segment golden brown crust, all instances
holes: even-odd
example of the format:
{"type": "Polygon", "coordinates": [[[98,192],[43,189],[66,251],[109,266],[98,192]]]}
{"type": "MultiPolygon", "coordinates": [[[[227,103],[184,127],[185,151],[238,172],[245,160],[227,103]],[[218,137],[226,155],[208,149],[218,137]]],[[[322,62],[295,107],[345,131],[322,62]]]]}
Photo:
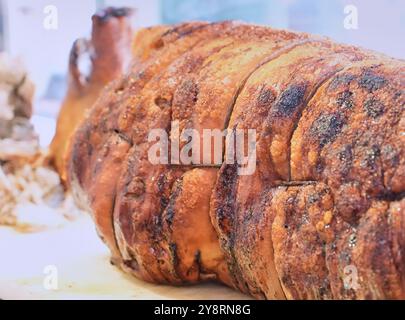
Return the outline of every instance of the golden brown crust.
{"type": "MultiPolygon", "coordinates": [[[[213,54],[204,62],[205,67],[197,74],[191,74],[180,83],[174,95],[172,109],[172,121],[179,121],[179,133],[184,129],[195,129],[203,137],[203,129],[224,129],[231,113],[235,99],[248,76],[258,67],[266,61],[279,54],[277,50],[281,51],[286,44],[286,39],[300,39],[296,35],[285,33],[276,35],[271,29],[267,31],[256,27],[255,29],[261,32],[263,38],[268,39],[261,50],[252,53],[248,35],[254,27],[245,25],[235,26],[229,33],[229,37],[235,38],[232,44],[213,54]]],[[[181,206],[172,209],[172,215],[182,217],[184,211],[188,214],[194,214],[181,206]]],[[[214,186],[217,175],[205,175],[202,181],[210,186],[214,186]]],[[[210,198],[213,188],[204,188],[204,198],[210,198]]],[[[186,176],[192,176],[201,172],[200,170],[187,171],[186,176]]],[[[203,159],[198,157],[193,159],[193,164],[201,163],[203,159]]],[[[204,215],[209,215],[209,208],[207,207],[204,215]]],[[[216,173],[217,169],[211,169],[208,171],[216,173]]],[[[224,278],[219,272],[218,278],[224,278]]],[[[229,284],[229,280],[222,280],[229,284]]],[[[212,162],[204,165],[212,165],[212,162]]],[[[183,142],[180,147],[184,146],[183,142]]]]}
{"type": "MultiPolygon", "coordinates": [[[[403,163],[404,141],[402,137],[405,99],[403,95],[404,79],[402,62],[383,59],[359,62],[340,72],[319,90],[301,119],[292,141],[291,165],[293,179],[313,179],[326,181],[334,197],[334,222],[330,227],[333,237],[327,247],[326,254],[333,298],[368,299],[403,298],[404,289],[402,277],[403,272],[395,261],[402,253],[397,241],[397,250],[392,250],[391,238],[400,238],[397,229],[391,226],[388,217],[389,205],[397,207],[396,200],[403,198],[404,187],[403,180],[404,165],[403,163]],[[345,270],[349,267],[354,267],[359,277],[357,289],[345,288],[345,270]]],[[[402,214],[402,210],[400,206],[397,215],[397,224],[402,214]]]]}
{"type": "Polygon", "coordinates": [[[162,216],[164,239],[160,245],[164,248],[171,260],[177,260],[174,266],[174,270],[178,279],[182,282],[185,278],[189,282],[196,282],[209,279],[217,279],[225,283],[229,283],[229,277],[228,272],[218,240],[216,232],[212,226],[210,218],[208,214],[210,203],[210,193],[205,191],[213,189],[216,178],[216,170],[212,168],[198,168],[187,172],[179,179],[176,182],[171,193],[168,206],[162,216]]]}
{"type": "Polygon", "coordinates": [[[326,185],[318,184],[309,184],[305,186],[282,187],[277,189],[270,205],[274,213],[274,222],[271,228],[272,237],[274,248],[274,258],[277,272],[285,294],[288,299],[332,299],[325,258],[325,245],[328,235],[324,228],[329,225],[333,216],[333,199],[326,185]],[[323,234],[317,230],[324,231],[323,234]]]}
{"type": "MultiPolygon", "coordinates": [[[[223,129],[226,116],[232,106],[234,97],[244,79],[263,59],[268,57],[267,51],[250,56],[246,54],[247,50],[236,44],[243,43],[246,49],[252,44],[246,42],[252,29],[260,30],[260,28],[225,22],[214,27],[222,31],[210,39],[197,46],[180,59],[181,65],[172,65],[168,69],[174,71],[157,79],[156,84],[145,87],[143,98],[139,105],[149,107],[142,117],[145,121],[133,128],[134,142],[137,146],[136,150],[130,151],[125,162],[131,169],[125,166],[123,170],[124,176],[118,189],[124,191],[117,196],[116,205],[116,228],[123,229],[118,231],[118,243],[124,245],[120,248],[124,255],[124,259],[133,259],[133,255],[138,257],[137,268],[148,274],[149,279],[156,281],[181,282],[194,281],[192,273],[181,275],[174,279],[168,278],[175,273],[173,252],[167,249],[162,251],[162,238],[167,236],[158,231],[160,226],[126,231],[128,212],[135,212],[138,225],[143,225],[143,221],[162,221],[161,214],[169,200],[167,194],[170,190],[176,178],[180,178],[185,169],[151,165],[146,155],[151,143],[145,144],[146,134],[153,128],[169,128],[170,124],[165,113],[171,111],[171,121],[179,121],[180,132],[184,127],[198,129],[199,119],[195,125],[196,113],[192,112],[195,106],[201,108],[199,112],[207,114],[207,108],[217,99],[218,108],[228,108],[228,112],[212,113],[211,119],[215,121],[213,128],[223,129]],[[212,91],[223,81],[221,74],[212,72],[221,68],[215,62],[222,61],[231,71],[235,80],[229,77],[228,81],[235,89],[227,91],[228,96],[220,100],[221,95],[214,96],[212,91]],[[127,199],[125,187],[131,181],[139,181],[145,185],[144,192],[145,196],[127,199]],[[167,76],[172,85],[177,87],[175,93],[171,86],[163,85],[167,76]],[[164,112],[161,105],[154,109],[151,105],[166,102],[164,112]],[[194,101],[192,96],[193,88],[198,91],[194,101]],[[149,243],[143,239],[150,239],[149,243]],[[197,87],[201,82],[201,88],[197,87]]],[[[266,49],[282,47],[282,39],[288,38],[287,32],[274,36],[274,31],[261,28],[264,37],[269,37],[266,49]],[[269,39],[272,34],[279,42],[269,39]]],[[[172,208],[172,215],[186,216],[192,213],[186,208],[177,207],[172,208]]],[[[221,279],[229,278],[224,271],[217,271],[217,276],[221,279]]],[[[207,177],[209,186],[215,183],[215,176],[207,177]]],[[[212,188],[207,188],[205,198],[210,198],[212,188]]],[[[206,260],[204,256],[205,252],[201,251],[201,261],[206,260]]],[[[212,228],[206,231],[208,236],[213,232],[212,228]]],[[[204,264],[201,273],[200,277],[204,277],[204,264]]],[[[212,246],[218,245],[216,238],[212,246]]],[[[290,38],[298,37],[290,33],[290,38]]],[[[205,209],[208,217],[209,208],[205,209]]]]}
{"type": "Polygon", "coordinates": [[[194,23],[182,24],[169,29],[162,27],[146,30],[138,35],[138,39],[149,39],[138,53],[132,71],[105,91],[75,137],[70,164],[70,179],[87,198],[102,237],[112,249],[116,263],[139,278],[158,283],[193,283],[206,279],[216,279],[258,298],[283,299],[398,298],[404,295],[403,259],[404,243],[403,230],[404,196],[404,63],[349,46],[336,45],[327,40],[266,28],[225,22],[216,24],[194,23]],[[257,151],[256,170],[252,175],[239,176],[237,164],[223,164],[221,168],[199,168],[202,157],[195,157],[191,164],[152,164],[148,155],[151,145],[147,138],[152,129],[163,129],[174,136],[173,121],[178,121],[179,129],[196,129],[202,137],[203,129],[257,129],[257,151]],[[360,280],[355,290],[346,282],[347,268],[356,267],[360,280]]]}
{"type": "MultiPolygon", "coordinates": [[[[162,97],[171,91],[172,84],[168,81],[166,86],[161,86],[158,77],[152,81],[154,74],[159,70],[164,70],[183,53],[211,34],[220,33],[221,25],[209,25],[201,23],[190,23],[177,26],[162,34],[162,41],[166,47],[159,56],[159,60],[151,58],[146,64],[134,64],[133,69],[129,75],[112,85],[110,89],[106,91],[93,108],[91,116],[92,121],[85,123],[78,134],[83,138],[77,140],[84,142],[74,146],[72,155],[77,164],[72,172],[72,180],[76,177],[82,187],[86,189],[93,185],[93,175],[101,175],[110,176],[111,183],[110,187],[114,190],[108,198],[112,211],[108,211],[101,207],[94,215],[102,217],[102,221],[110,221],[109,225],[102,229],[113,229],[112,222],[112,214],[114,210],[115,194],[115,181],[119,179],[120,174],[113,174],[102,158],[110,156],[104,150],[114,151],[118,146],[108,144],[109,137],[117,134],[133,146],[145,140],[150,129],[155,125],[159,128],[164,128],[170,114],[170,109],[158,104],[164,100],[155,101],[155,96],[147,95],[135,95],[140,91],[154,93],[154,90],[158,90],[162,97]],[[138,111],[135,115],[132,111],[133,107],[138,111]],[[152,103],[155,107],[148,108],[152,103]],[[148,122],[144,119],[154,119],[148,122]],[[97,149],[92,147],[97,145],[97,149]]],[[[123,196],[129,195],[135,206],[139,184],[144,184],[138,179],[133,179],[136,191],[132,191],[132,184],[123,181],[125,188],[121,189],[123,196]],[[129,185],[129,192],[125,191],[129,185]]],[[[145,147],[130,148],[128,155],[126,150],[121,149],[120,157],[125,159],[124,164],[130,166],[138,162],[137,157],[133,155],[134,151],[138,153],[145,147]]],[[[180,75],[192,66],[182,60],[164,75],[164,79],[173,80],[177,70],[181,70],[180,75]]],[[[125,206],[125,202],[119,196],[116,201],[118,207],[125,206]]],[[[107,237],[107,242],[111,247],[115,247],[115,239],[107,237]]],[[[121,233],[125,237],[125,232],[117,230],[117,239],[121,233]]],[[[97,188],[93,197],[97,201],[97,188]]],[[[154,200],[149,204],[154,205],[154,200]]],[[[91,203],[91,207],[97,206],[91,203]]],[[[122,253],[126,249],[121,248],[122,253]]],[[[121,171],[126,172],[124,167],[121,171]]],[[[118,238],[118,243],[122,242],[118,238]]],[[[131,173],[135,174],[134,169],[131,173]]]]}
{"type": "MultiPolygon", "coordinates": [[[[259,196],[267,193],[271,186],[282,185],[290,180],[289,163],[291,137],[303,110],[320,85],[352,61],[360,60],[368,55],[354,48],[337,45],[326,41],[304,43],[264,65],[250,76],[236,102],[228,128],[233,129],[255,129],[257,134],[256,171],[251,175],[241,176],[224,163],[214,191],[211,215],[218,221],[217,230],[230,255],[228,259],[230,265],[238,265],[240,270],[233,273],[236,277],[235,281],[246,291],[251,293],[256,291],[269,298],[279,298],[284,296],[277,277],[273,282],[263,287],[262,273],[265,268],[251,267],[251,262],[256,256],[265,254],[263,249],[253,249],[257,242],[257,230],[261,230],[261,221],[267,221],[269,231],[274,217],[268,212],[266,196],[259,196]],[[250,229],[245,226],[249,215],[258,216],[253,219],[255,227],[250,229]],[[234,209],[224,210],[224,203],[234,203],[234,209]],[[230,184],[234,186],[234,190],[229,193],[230,184]],[[236,225],[235,229],[229,228],[230,223],[236,225]],[[221,192],[224,187],[228,192],[221,192]]],[[[268,279],[274,271],[272,248],[268,245],[266,254],[268,279]]],[[[265,240],[271,243],[271,232],[266,231],[269,238],[265,240]]]]}
{"type": "Polygon", "coordinates": [[[403,125],[405,98],[403,94],[404,75],[404,65],[399,62],[384,63],[380,60],[359,63],[340,72],[320,89],[303,115],[292,139],[292,153],[291,157],[292,179],[297,180],[325,180],[335,193],[337,207],[346,221],[355,223],[361,213],[365,211],[373,198],[386,199],[399,194],[405,190],[404,173],[404,146],[403,125]]]}

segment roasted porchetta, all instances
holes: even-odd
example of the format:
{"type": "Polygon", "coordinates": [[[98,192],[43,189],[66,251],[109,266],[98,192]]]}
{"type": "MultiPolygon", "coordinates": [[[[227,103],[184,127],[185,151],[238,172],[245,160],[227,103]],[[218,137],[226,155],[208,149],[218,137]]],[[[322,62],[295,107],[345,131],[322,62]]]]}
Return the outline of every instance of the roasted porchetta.
{"type": "MultiPolygon", "coordinates": [[[[100,235],[111,250],[113,263],[135,276],[150,282],[179,285],[199,282],[207,279],[216,280],[257,298],[280,299],[405,299],[405,62],[370,51],[336,43],[320,37],[234,22],[192,22],[166,27],[154,27],[139,31],[133,50],[134,59],[131,70],[104,90],[74,135],[68,151],[68,182],[78,201],[91,212],[100,235]],[[249,174],[240,174],[239,163],[200,164],[198,157],[190,163],[152,163],[147,155],[155,142],[149,140],[152,129],[164,129],[170,137],[189,128],[202,135],[205,129],[256,130],[255,169],[249,174]]],[[[224,156],[231,146],[223,143],[221,152],[224,156]]]]}

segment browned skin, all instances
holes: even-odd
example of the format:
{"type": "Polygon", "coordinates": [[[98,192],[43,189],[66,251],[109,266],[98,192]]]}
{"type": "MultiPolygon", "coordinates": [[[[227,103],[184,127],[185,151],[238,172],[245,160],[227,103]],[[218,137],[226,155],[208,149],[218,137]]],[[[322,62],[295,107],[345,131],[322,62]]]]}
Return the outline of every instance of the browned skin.
{"type": "MultiPolygon", "coordinates": [[[[405,81],[404,73],[405,69],[403,62],[383,60],[361,62],[346,68],[322,86],[307,108],[292,139],[291,170],[293,180],[314,180],[325,181],[331,190],[334,200],[334,222],[331,226],[332,237],[326,248],[326,259],[328,263],[331,288],[334,297],[353,298],[404,298],[403,271],[395,261],[394,257],[402,252],[391,251],[391,237],[401,238],[403,231],[397,234],[389,227],[388,207],[403,198],[405,189],[404,137],[405,125],[404,119],[405,103],[404,89],[405,81]],[[351,264],[356,266],[361,274],[360,289],[346,291],[341,280],[345,267],[351,264]]],[[[403,212],[399,210],[397,219],[401,219],[403,212]]]]}
{"type": "Polygon", "coordinates": [[[292,134],[303,110],[319,86],[349,63],[369,55],[354,48],[336,45],[328,42],[316,42],[303,44],[264,65],[250,77],[237,99],[228,128],[233,129],[255,129],[257,134],[257,154],[256,171],[251,175],[241,176],[230,165],[224,164],[221,169],[216,187],[212,197],[212,217],[218,221],[217,229],[223,244],[227,249],[231,269],[238,268],[233,273],[240,289],[258,297],[277,298],[285,297],[278,278],[277,279],[273,260],[272,245],[267,251],[262,248],[261,243],[271,243],[271,227],[274,216],[266,212],[269,199],[265,194],[272,191],[270,187],[284,184],[290,181],[289,162],[289,146],[292,134]],[[268,282],[264,282],[261,275],[265,272],[268,282]],[[259,255],[265,256],[262,260],[256,261],[259,255]],[[255,264],[250,263],[255,258],[255,264]]]}
{"type": "Polygon", "coordinates": [[[138,35],[152,40],[141,49],[130,73],[106,89],[75,136],[70,155],[70,180],[79,198],[83,199],[93,214],[100,234],[112,250],[115,262],[127,271],[147,281],[174,284],[193,283],[207,279],[216,279],[258,298],[280,299],[401,298],[404,294],[404,215],[403,187],[404,166],[403,73],[404,63],[348,46],[336,45],[326,40],[267,28],[226,22],[214,24],[196,23],[182,24],[169,29],[147,29],[138,35]],[[179,129],[192,128],[201,133],[203,129],[257,129],[257,153],[256,170],[252,176],[239,176],[237,165],[224,165],[219,169],[215,167],[200,167],[198,156],[189,164],[152,164],[147,154],[154,142],[147,141],[151,129],[163,129],[174,136],[176,129],[170,125],[174,119],[179,122],[179,129]],[[360,288],[354,291],[344,287],[345,267],[351,263],[358,269],[360,288]],[[351,142],[355,154],[336,156],[336,150],[351,142]],[[339,159],[347,159],[351,155],[351,167],[338,164],[339,159]],[[380,144],[380,152],[366,144],[373,142],[380,144]],[[327,116],[338,110],[342,120],[327,116]],[[352,71],[356,79],[340,76],[352,71]],[[382,143],[390,145],[383,150],[382,143]]]}
{"type": "MultiPolygon", "coordinates": [[[[160,83],[153,77],[160,70],[164,70],[179,56],[211,35],[218,34],[223,28],[215,25],[209,26],[205,23],[193,23],[176,26],[164,32],[159,40],[151,59],[144,64],[134,63],[132,70],[125,78],[117,81],[106,90],[92,109],[90,116],[92,120],[85,123],[77,133],[77,140],[82,142],[73,146],[71,164],[76,168],[71,173],[71,183],[80,188],[87,190],[98,183],[94,183],[94,179],[108,181],[108,192],[103,191],[103,197],[100,197],[100,187],[93,187],[94,193],[90,192],[85,195],[82,191],[77,192],[78,197],[85,198],[81,200],[92,208],[92,212],[98,226],[98,231],[112,250],[114,258],[121,258],[113,230],[113,215],[116,193],[116,185],[121,167],[117,173],[104,161],[96,161],[113,155],[116,160],[126,158],[127,149],[146,138],[150,126],[155,124],[159,128],[166,128],[159,123],[170,115],[170,108],[164,108],[164,100],[158,98],[156,108],[149,108],[150,104],[155,104],[137,93],[149,85],[156,89],[160,83]],[[118,136],[120,141],[116,144],[110,143],[112,136],[118,136]],[[144,133],[138,137],[130,132],[133,130],[144,133]],[[144,121],[146,117],[153,118],[157,122],[144,121]],[[139,111],[133,113],[134,108],[139,111]],[[133,122],[137,125],[132,128],[133,122]],[[93,210],[97,207],[101,210],[93,210]]],[[[136,178],[132,183],[125,188],[124,193],[128,189],[130,198],[137,198],[137,193],[142,192],[144,186],[136,178]]],[[[185,72],[190,66],[184,63],[180,62],[179,68],[185,72]]],[[[169,82],[167,88],[161,86],[163,97],[166,90],[170,92],[169,82]]],[[[174,74],[169,72],[164,79],[170,79],[174,74]]],[[[124,162],[127,166],[132,163],[130,158],[124,162]]]]}
{"type": "MultiPolygon", "coordinates": [[[[131,261],[133,256],[137,256],[137,265],[132,272],[147,274],[151,281],[183,282],[177,273],[183,268],[191,267],[188,261],[178,257],[181,253],[181,248],[177,249],[175,242],[170,242],[162,230],[164,222],[162,215],[165,208],[169,202],[171,187],[176,179],[180,177],[183,170],[179,168],[167,173],[167,165],[152,165],[148,159],[148,150],[154,143],[147,140],[149,131],[154,128],[161,129],[170,129],[171,111],[171,105],[176,87],[188,74],[200,69],[207,57],[231,43],[231,39],[221,39],[220,34],[233,26],[229,23],[207,26],[204,31],[213,33],[211,38],[220,37],[216,40],[207,42],[202,40],[198,43],[188,52],[177,59],[165,70],[147,84],[141,99],[137,103],[136,108],[140,111],[139,118],[128,133],[133,137],[136,146],[127,154],[119,183],[115,211],[116,232],[119,246],[125,260],[131,261]],[[129,216],[137,220],[137,224],[129,225],[126,221],[129,216]],[[136,228],[136,233],[129,228],[136,228]]],[[[188,254],[193,251],[203,265],[201,272],[213,273],[215,271],[205,271],[205,261],[209,259],[212,250],[204,250],[205,245],[209,248],[216,246],[216,251],[220,252],[215,233],[211,225],[207,224],[208,228],[198,242],[193,244],[197,249],[189,248],[188,254]],[[200,255],[196,252],[202,243],[200,255]]],[[[208,215],[200,215],[195,212],[195,222],[209,220],[208,215]]],[[[193,232],[194,228],[190,226],[183,229],[183,237],[187,239],[186,230],[193,232]]],[[[190,273],[187,277],[191,280],[196,277],[190,273]]],[[[194,281],[198,281],[200,269],[197,269],[197,277],[194,281]]],[[[204,200],[209,206],[209,198],[204,200]]],[[[120,130],[127,131],[126,126],[120,130]]]]}
{"type": "MultiPolygon", "coordinates": [[[[216,178],[215,169],[200,169],[188,171],[181,179],[180,177],[185,168],[174,168],[152,165],[147,157],[147,151],[151,144],[144,144],[141,140],[143,133],[148,134],[149,130],[139,130],[138,126],[132,128],[136,131],[134,152],[128,154],[129,167],[124,167],[121,185],[117,188],[124,192],[117,194],[116,205],[116,230],[119,240],[119,244],[123,243],[126,249],[120,249],[129,258],[138,257],[134,273],[147,272],[152,281],[168,282],[172,283],[193,282],[206,277],[205,273],[216,277],[229,284],[228,275],[224,273],[225,268],[221,266],[219,257],[210,261],[211,252],[202,249],[213,239],[216,247],[219,246],[212,227],[204,230],[205,236],[196,243],[192,243],[196,228],[200,228],[200,222],[209,217],[209,203],[212,187],[204,188],[201,197],[207,201],[205,206],[197,210],[190,210],[186,203],[182,206],[178,199],[184,198],[183,193],[189,192],[191,186],[185,186],[169,194],[176,176],[181,182],[186,177],[194,181],[203,174],[207,186],[214,186],[216,178]],[[185,243],[191,242],[187,252],[193,256],[189,259],[179,257],[180,243],[170,241],[178,222],[184,221],[190,214],[196,218],[177,233],[182,235],[185,243]],[[145,185],[143,192],[135,198],[124,188],[130,181],[138,181],[145,185]],[[172,228],[160,230],[165,221],[161,216],[162,212],[168,202],[176,202],[176,206],[167,207],[172,228]],[[197,259],[195,263],[200,263],[196,277],[191,270],[195,269],[194,265],[187,262],[197,259]],[[137,221],[132,226],[135,231],[128,227],[128,214],[137,221]]],[[[202,132],[201,128],[212,128],[223,129],[233,104],[235,95],[248,75],[264,61],[272,57],[271,51],[280,48],[286,39],[298,38],[294,34],[280,33],[270,41],[270,37],[275,31],[243,25],[236,25],[227,32],[225,28],[217,41],[212,40],[191,50],[188,65],[202,63],[202,67],[196,67],[190,72],[175,70],[175,75],[170,77],[171,83],[177,82],[177,90],[165,96],[159,93],[165,85],[164,76],[160,78],[155,89],[146,90],[145,96],[152,102],[144,102],[151,114],[153,102],[167,100],[167,109],[172,110],[171,119],[159,124],[156,128],[167,128],[170,124],[169,120],[180,120],[180,131],[184,128],[194,128],[202,132]],[[253,30],[263,33],[263,40],[267,39],[261,51],[251,51],[252,43],[248,41],[253,30]],[[210,49],[217,42],[215,52],[210,49]],[[207,112],[210,107],[215,105],[211,112],[207,112]],[[227,85],[223,87],[223,81],[227,81],[227,85]],[[149,92],[153,94],[150,99],[149,92]]],[[[146,122],[155,126],[157,115],[143,117],[146,122]]],[[[178,60],[187,63],[187,56],[178,60]]],[[[163,113],[156,108],[158,115],[163,113]]]]}
{"type": "Polygon", "coordinates": [[[63,180],[66,181],[66,158],[69,142],[72,135],[100,94],[105,85],[111,81],[117,78],[127,69],[131,59],[131,45],[133,37],[130,22],[131,10],[124,8],[109,8],[93,16],[92,36],[90,40],[80,39],[75,42],[71,50],[69,62],[69,74],[68,91],[61,107],[57,122],[56,132],[50,147],[50,158],[63,180]],[[89,74],[83,74],[78,65],[80,57],[86,53],[90,55],[91,63],[91,69],[89,74]]]}

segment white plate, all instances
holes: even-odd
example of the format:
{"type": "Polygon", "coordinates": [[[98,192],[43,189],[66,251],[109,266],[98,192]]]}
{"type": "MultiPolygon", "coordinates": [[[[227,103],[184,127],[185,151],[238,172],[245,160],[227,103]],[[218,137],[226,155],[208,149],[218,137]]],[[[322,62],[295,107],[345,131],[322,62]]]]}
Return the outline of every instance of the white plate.
{"type": "Polygon", "coordinates": [[[56,229],[30,234],[20,233],[10,228],[0,227],[0,299],[7,299],[248,299],[248,297],[226,287],[212,283],[194,286],[178,287],[153,285],[127,276],[109,263],[109,252],[96,234],[92,221],[88,217],[84,217],[75,222],[68,223],[63,227],[56,229]],[[49,288],[49,284],[54,287],[59,286],[56,290],[49,288]]]}

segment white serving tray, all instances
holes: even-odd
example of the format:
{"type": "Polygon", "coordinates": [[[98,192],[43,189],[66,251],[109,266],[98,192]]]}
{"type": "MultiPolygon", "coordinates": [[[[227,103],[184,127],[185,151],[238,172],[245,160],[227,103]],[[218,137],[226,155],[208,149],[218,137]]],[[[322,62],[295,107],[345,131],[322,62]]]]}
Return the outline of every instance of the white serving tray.
{"type": "Polygon", "coordinates": [[[109,252],[96,234],[92,221],[87,217],[83,217],[74,222],[68,222],[62,227],[35,233],[21,233],[11,228],[0,227],[0,299],[7,299],[249,299],[248,297],[221,285],[210,283],[194,286],[178,287],[154,285],[137,280],[124,274],[109,263],[109,252]],[[45,283],[50,270],[57,271],[57,282],[58,290],[46,289],[45,283]]]}

